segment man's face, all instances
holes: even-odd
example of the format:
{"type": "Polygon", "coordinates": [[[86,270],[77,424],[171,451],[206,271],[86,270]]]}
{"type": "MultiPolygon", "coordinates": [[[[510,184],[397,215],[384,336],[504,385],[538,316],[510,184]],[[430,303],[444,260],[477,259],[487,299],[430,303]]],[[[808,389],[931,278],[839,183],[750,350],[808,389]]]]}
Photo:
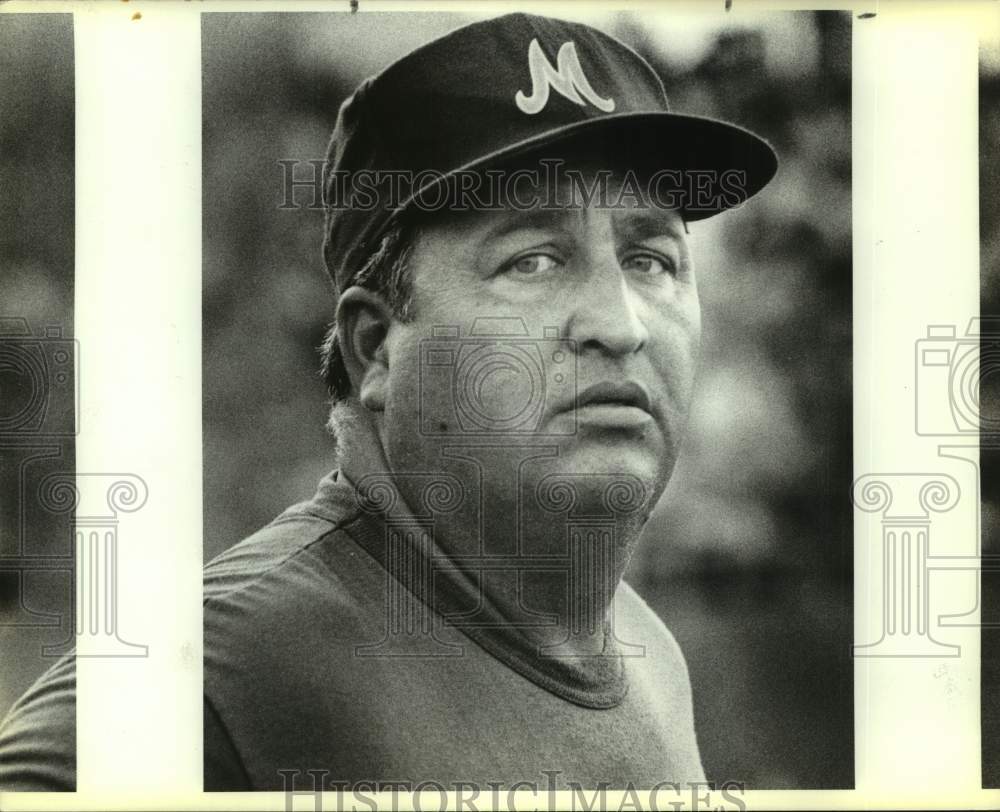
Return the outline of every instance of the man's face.
{"type": "MultiPolygon", "coordinates": [[[[655,497],[662,491],[674,465],[689,400],[700,330],[699,301],[683,223],[678,213],[658,208],[603,208],[595,204],[587,207],[441,214],[423,230],[410,256],[413,297],[409,322],[393,322],[387,338],[389,373],[382,441],[393,470],[439,470],[444,447],[487,444],[511,448],[509,466],[515,469],[526,445],[545,443],[559,449],[548,468],[568,473],[629,474],[640,478],[655,497]]],[[[608,199],[615,200],[615,180],[608,199]]]]}

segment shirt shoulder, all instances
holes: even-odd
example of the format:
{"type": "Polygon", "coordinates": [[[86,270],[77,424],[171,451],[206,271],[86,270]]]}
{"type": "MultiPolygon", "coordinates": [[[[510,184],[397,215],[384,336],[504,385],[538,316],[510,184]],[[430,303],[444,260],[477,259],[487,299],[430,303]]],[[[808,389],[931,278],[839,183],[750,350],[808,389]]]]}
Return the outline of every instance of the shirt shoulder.
{"type": "Polygon", "coordinates": [[[357,618],[363,618],[375,591],[382,595],[382,576],[377,563],[352,539],[360,512],[350,495],[354,491],[328,477],[313,500],[293,506],[256,533],[227,550],[205,565],[203,590],[206,674],[224,670],[232,677],[232,669],[224,667],[235,659],[256,661],[262,666],[280,651],[299,650],[317,640],[318,629],[332,626],[339,634],[356,627],[357,618]]]}
{"type": "Polygon", "coordinates": [[[213,559],[204,569],[204,654],[205,752],[204,771],[206,791],[252,789],[261,775],[277,780],[262,764],[263,755],[275,743],[295,743],[315,720],[309,716],[322,702],[358,683],[351,669],[356,660],[350,654],[358,643],[381,638],[381,614],[374,609],[384,602],[384,571],[352,538],[359,511],[350,505],[313,501],[294,506],[258,532],[213,559]]]}
{"type": "Polygon", "coordinates": [[[679,752],[687,753],[691,760],[690,768],[686,774],[696,776],[696,780],[704,780],[704,769],[702,765],[696,736],[692,688],[688,666],[680,645],[665,623],[630,584],[623,581],[616,597],[616,621],[619,616],[622,623],[616,623],[616,635],[620,627],[624,642],[641,645],[642,656],[629,658],[632,691],[644,698],[643,707],[660,719],[661,729],[671,730],[679,752]]]}
{"type": "Polygon", "coordinates": [[[322,487],[335,482],[336,474],[332,474],[321,485],[320,490],[312,500],[297,504],[289,508],[263,528],[212,559],[203,569],[203,602],[207,607],[214,602],[223,602],[229,597],[277,574],[297,557],[308,553],[311,548],[353,521],[357,515],[357,508],[336,490],[322,487]]]}
{"type": "Polygon", "coordinates": [[[620,625],[626,643],[635,643],[644,647],[645,655],[642,660],[655,670],[656,676],[672,689],[683,704],[689,706],[692,702],[690,677],[685,657],[676,638],[661,618],[646,602],[632,586],[623,580],[616,596],[616,617],[621,619],[620,625]],[[630,634],[635,640],[628,639],[630,634]]]}
{"type": "Polygon", "coordinates": [[[0,791],[70,792],[75,790],[76,744],[75,657],[68,654],[46,671],[13,706],[0,727],[0,791]]]}
{"type": "Polygon", "coordinates": [[[655,633],[678,655],[682,654],[673,634],[658,613],[653,610],[636,589],[628,581],[623,580],[616,595],[616,606],[619,611],[624,611],[637,622],[648,628],[650,633],[655,633]]]}

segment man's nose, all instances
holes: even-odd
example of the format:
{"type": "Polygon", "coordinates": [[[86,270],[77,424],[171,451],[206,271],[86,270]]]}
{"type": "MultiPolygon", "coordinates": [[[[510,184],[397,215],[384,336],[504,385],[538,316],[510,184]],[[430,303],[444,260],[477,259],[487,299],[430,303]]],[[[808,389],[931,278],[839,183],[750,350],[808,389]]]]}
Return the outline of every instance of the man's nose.
{"type": "Polygon", "coordinates": [[[615,256],[602,258],[589,269],[575,294],[568,333],[580,350],[595,349],[613,356],[624,356],[641,350],[648,340],[648,331],[641,317],[643,304],[636,291],[632,289],[615,256]]]}

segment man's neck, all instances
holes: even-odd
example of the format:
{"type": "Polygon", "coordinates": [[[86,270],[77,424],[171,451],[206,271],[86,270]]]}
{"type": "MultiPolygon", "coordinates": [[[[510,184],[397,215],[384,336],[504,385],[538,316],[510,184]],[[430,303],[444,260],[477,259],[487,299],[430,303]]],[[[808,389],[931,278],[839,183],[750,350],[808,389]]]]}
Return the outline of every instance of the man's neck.
{"type": "Polygon", "coordinates": [[[549,654],[576,656],[605,654],[606,634],[612,603],[648,510],[641,485],[623,476],[580,476],[551,470],[559,448],[543,445],[489,445],[457,442],[443,450],[439,463],[405,471],[391,466],[372,419],[361,408],[341,453],[341,471],[356,486],[374,482],[394,488],[395,523],[404,515],[427,529],[433,550],[434,590],[457,586],[479,604],[451,621],[456,625],[496,626],[505,624],[549,654]],[[518,454],[517,474],[510,483],[496,482],[496,471],[510,469],[509,454],[518,454]],[[502,465],[498,457],[508,455],[502,465]]]}

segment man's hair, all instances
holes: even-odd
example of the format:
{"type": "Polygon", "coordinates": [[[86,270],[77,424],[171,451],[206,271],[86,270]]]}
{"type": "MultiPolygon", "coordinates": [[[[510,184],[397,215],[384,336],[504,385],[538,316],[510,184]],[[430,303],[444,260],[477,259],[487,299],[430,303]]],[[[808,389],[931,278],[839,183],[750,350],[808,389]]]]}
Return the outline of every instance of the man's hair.
{"type": "MultiPolygon", "coordinates": [[[[409,260],[412,248],[418,235],[417,227],[402,221],[395,221],[386,232],[375,250],[354,276],[349,279],[344,288],[359,286],[377,293],[383,297],[395,316],[403,322],[410,318],[412,292],[409,260]]],[[[335,320],[330,326],[321,347],[321,372],[334,406],[343,401],[351,394],[351,383],[345,366],[338,336],[338,326],[335,320]]]]}

